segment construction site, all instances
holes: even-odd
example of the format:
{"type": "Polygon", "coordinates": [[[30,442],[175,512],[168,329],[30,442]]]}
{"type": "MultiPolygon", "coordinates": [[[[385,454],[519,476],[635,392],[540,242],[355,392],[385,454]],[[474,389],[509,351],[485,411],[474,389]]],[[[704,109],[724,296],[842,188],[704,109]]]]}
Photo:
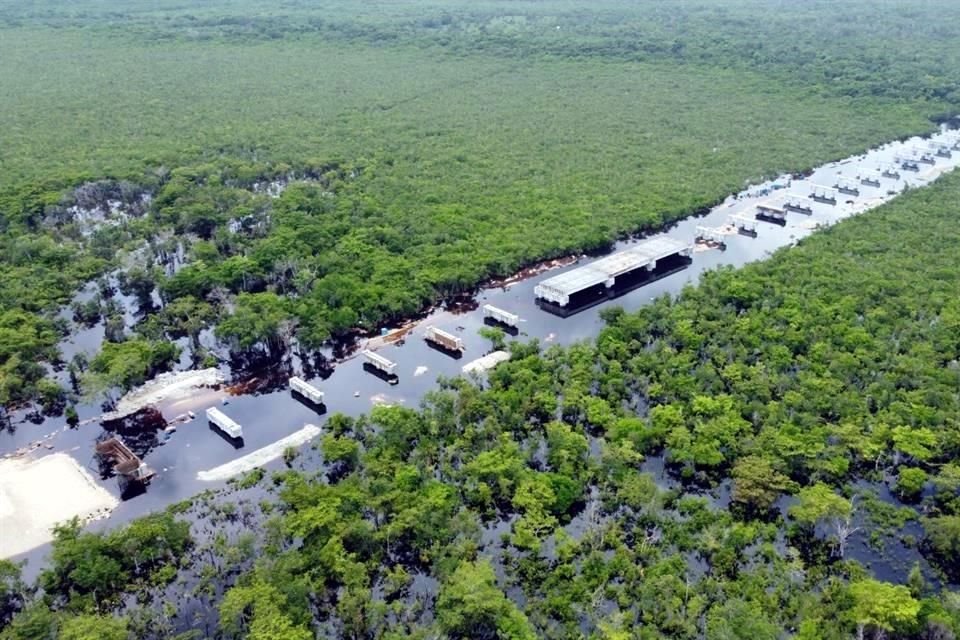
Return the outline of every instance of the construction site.
{"type": "Polygon", "coordinates": [[[260,465],[275,463],[287,448],[303,445],[322,434],[325,426],[317,416],[326,411],[356,416],[385,405],[414,407],[443,380],[465,375],[483,385],[510,361],[511,351],[502,334],[516,336],[518,341],[538,340],[545,347],[592,338],[604,326],[599,313],[614,306],[634,311],[659,296],[673,296],[711,269],[740,266],[796,243],[816,230],[885,202],[908,186],[921,186],[960,163],[951,138],[948,158],[937,147],[927,148],[928,157],[915,152],[926,142],[893,143],[863,156],[826,165],[803,177],[779,176],[731,196],[703,215],[682,220],[661,234],[621,241],[606,255],[556,258],[478,291],[472,307],[438,306],[417,320],[405,320],[362,343],[321,371],[298,354],[268,376],[269,384],[228,386],[228,368],[166,374],[127,394],[106,415],[98,405],[81,407],[81,426],[66,429],[62,419],[52,418],[41,427],[50,435],[31,439],[26,430],[6,436],[11,458],[0,460],[0,529],[26,532],[15,540],[5,535],[0,553],[9,558],[49,541],[52,524],[76,516],[86,520],[110,514],[121,501],[121,484],[144,487],[145,492],[123,504],[116,517],[127,519],[158,509],[260,465]],[[147,409],[155,411],[158,419],[137,422],[147,409]],[[916,170],[902,168],[905,162],[916,164],[916,170]]]}
{"type": "Polygon", "coordinates": [[[588,264],[547,279],[537,285],[534,291],[536,297],[563,307],[569,305],[572,298],[600,286],[606,291],[613,290],[619,278],[627,277],[640,271],[651,272],[657,268],[659,262],[672,257],[688,258],[693,252],[692,242],[685,242],[666,237],[658,237],[643,241],[632,247],[599,259],[588,264]]]}

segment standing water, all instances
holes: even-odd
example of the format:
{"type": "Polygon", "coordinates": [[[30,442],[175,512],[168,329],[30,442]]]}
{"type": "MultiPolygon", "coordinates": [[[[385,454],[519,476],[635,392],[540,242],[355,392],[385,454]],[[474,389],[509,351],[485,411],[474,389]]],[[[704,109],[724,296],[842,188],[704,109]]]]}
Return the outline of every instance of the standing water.
{"type": "MultiPolygon", "coordinates": [[[[380,403],[416,407],[427,392],[436,388],[437,378],[461,375],[464,365],[490,352],[490,342],[477,333],[485,325],[483,305],[491,305],[518,316],[518,339],[538,339],[545,344],[566,344],[595,337],[604,326],[599,313],[612,305],[634,310],[665,294],[676,294],[686,285],[697,282],[702,273],[722,265],[740,266],[764,258],[823,227],[887,202],[908,187],[922,187],[960,164],[960,153],[920,154],[936,143],[954,147],[956,134],[944,131],[927,140],[918,138],[889,144],[862,155],[822,166],[803,178],[785,176],[728,198],[701,217],[690,217],[657,234],[692,244],[697,236],[712,238],[713,244],[698,244],[690,260],[675,260],[643,281],[616,287],[611,295],[593,296],[584,308],[545,309],[535,298],[534,289],[539,282],[594,261],[583,257],[555,262],[565,266],[538,271],[534,276],[513,278],[480,291],[471,310],[435,310],[396,341],[374,339],[366,347],[395,364],[395,377],[378,374],[360,353],[338,364],[327,378],[318,377],[294,357],[289,369],[271,380],[232,391],[203,389],[184,399],[159,402],[153,420],[142,419],[121,433],[156,474],[145,493],[124,499],[107,520],[112,526],[223,484],[224,469],[244,469],[244,456],[257,463],[276,458],[279,450],[258,451],[280,441],[302,443],[305,424],[323,426],[325,416],[339,412],[356,417],[380,403]],[[209,407],[217,407],[242,427],[242,442],[233,441],[209,426],[202,416],[209,407]],[[801,198],[809,212],[788,208],[782,221],[770,222],[754,218],[760,203],[781,204],[786,196],[801,198]],[[290,393],[286,381],[297,374],[324,393],[323,409],[290,393]],[[431,326],[462,340],[463,354],[440,349],[423,338],[431,326]],[[171,429],[166,421],[192,412],[198,416],[171,429]],[[756,223],[756,235],[735,232],[734,225],[756,223]],[[720,240],[725,248],[711,248],[720,240]]],[[[50,418],[35,426],[14,415],[14,428],[0,435],[0,454],[10,454],[48,434],[34,453],[65,452],[99,476],[93,448],[103,429],[95,418],[103,412],[96,404],[77,407],[84,422],[76,429],[66,429],[63,418],[50,418]]],[[[115,479],[97,481],[117,497],[122,497],[115,479]]],[[[638,240],[617,243],[615,252],[632,247],[638,240]]]]}

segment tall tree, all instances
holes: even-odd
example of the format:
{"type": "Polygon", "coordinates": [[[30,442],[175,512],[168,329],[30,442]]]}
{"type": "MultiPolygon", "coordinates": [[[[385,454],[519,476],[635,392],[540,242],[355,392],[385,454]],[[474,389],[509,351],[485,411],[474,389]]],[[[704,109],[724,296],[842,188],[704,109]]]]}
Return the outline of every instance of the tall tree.
{"type": "Polygon", "coordinates": [[[826,484],[819,483],[801,489],[798,495],[798,503],[790,507],[790,514],[799,524],[809,527],[812,531],[818,526],[826,527],[833,537],[837,556],[844,557],[847,539],[860,528],[853,526],[854,502],[836,493],[826,484]]]}

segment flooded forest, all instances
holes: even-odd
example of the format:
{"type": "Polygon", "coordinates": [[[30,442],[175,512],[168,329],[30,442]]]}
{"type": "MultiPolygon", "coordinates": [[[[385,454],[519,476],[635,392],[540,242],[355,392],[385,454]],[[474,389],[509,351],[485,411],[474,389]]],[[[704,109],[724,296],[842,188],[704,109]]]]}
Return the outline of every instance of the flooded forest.
{"type": "Polygon", "coordinates": [[[946,1],[606,0],[148,1],[0,3],[0,405],[0,640],[582,639],[587,640],[952,640],[960,632],[960,171],[960,4],[946,1]]]}

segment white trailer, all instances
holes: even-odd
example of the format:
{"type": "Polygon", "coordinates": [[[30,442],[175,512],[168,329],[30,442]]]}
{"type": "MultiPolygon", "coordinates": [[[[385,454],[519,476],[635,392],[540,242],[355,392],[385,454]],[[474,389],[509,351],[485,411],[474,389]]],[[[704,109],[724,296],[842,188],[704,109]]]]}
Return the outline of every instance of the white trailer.
{"type": "Polygon", "coordinates": [[[231,438],[236,439],[242,438],[242,427],[228,416],[215,407],[206,408],[206,416],[209,422],[231,438]]]}
{"type": "Polygon", "coordinates": [[[483,306],[483,313],[485,318],[491,319],[508,326],[516,328],[519,322],[519,316],[516,315],[488,304],[483,306]]]}
{"type": "Polygon", "coordinates": [[[299,394],[317,405],[323,404],[325,394],[296,375],[289,379],[289,386],[291,391],[299,394]]]}
{"type": "Polygon", "coordinates": [[[372,351],[368,350],[364,350],[361,355],[363,356],[368,364],[388,375],[395,375],[397,364],[372,351]]]}
{"type": "Polygon", "coordinates": [[[463,351],[465,347],[463,342],[459,337],[432,326],[426,328],[425,339],[446,349],[453,351],[463,351]]]}

